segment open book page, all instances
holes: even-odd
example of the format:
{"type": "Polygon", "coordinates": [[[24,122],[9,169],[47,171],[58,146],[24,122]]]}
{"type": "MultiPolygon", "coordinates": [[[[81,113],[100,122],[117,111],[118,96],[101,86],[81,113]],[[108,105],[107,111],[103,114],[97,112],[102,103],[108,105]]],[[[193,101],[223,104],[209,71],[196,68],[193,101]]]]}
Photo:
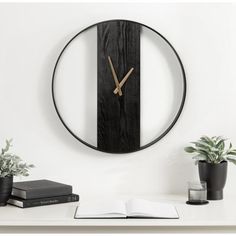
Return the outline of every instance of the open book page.
{"type": "Polygon", "coordinates": [[[74,218],[122,218],[126,218],[126,207],[124,202],[119,200],[114,200],[116,201],[109,201],[103,202],[95,201],[97,202],[92,202],[85,204],[81,203],[77,208],[74,218]]]}
{"type": "Polygon", "coordinates": [[[150,218],[179,218],[178,214],[174,206],[170,204],[163,203],[159,203],[140,199],[132,199],[128,201],[127,200],[126,207],[127,215],[130,217],[150,218]]]}

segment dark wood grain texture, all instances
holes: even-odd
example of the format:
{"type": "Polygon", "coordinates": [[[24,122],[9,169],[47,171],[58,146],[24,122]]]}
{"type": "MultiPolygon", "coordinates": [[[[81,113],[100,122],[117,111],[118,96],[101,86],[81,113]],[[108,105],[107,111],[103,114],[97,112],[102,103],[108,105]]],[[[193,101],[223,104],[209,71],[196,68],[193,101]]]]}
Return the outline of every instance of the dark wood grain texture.
{"type": "Polygon", "coordinates": [[[112,21],[99,24],[97,27],[97,33],[98,47],[97,52],[98,73],[97,77],[98,85],[97,120],[97,144],[99,150],[114,153],[122,153],[135,151],[140,148],[140,26],[136,23],[124,21],[112,21]],[[108,60],[109,55],[111,58],[119,81],[119,83],[132,66],[134,70],[125,84],[122,88],[123,96],[115,95],[113,92],[115,86],[108,60]]]}

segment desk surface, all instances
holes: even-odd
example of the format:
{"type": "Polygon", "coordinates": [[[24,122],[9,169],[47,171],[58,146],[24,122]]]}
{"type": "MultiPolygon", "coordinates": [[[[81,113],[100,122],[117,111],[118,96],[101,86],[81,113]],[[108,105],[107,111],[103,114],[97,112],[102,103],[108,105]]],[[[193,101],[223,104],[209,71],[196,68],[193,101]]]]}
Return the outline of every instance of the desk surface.
{"type": "MultiPolygon", "coordinates": [[[[112,227],[155,227],[166,226],[170,227],[189,226],[212,226],[216,227],[221,226],[230,226],[236,227],[236,207],[235,198],[228,198],[218,201],[210,201],[209,205],[195,206],[185,204],[186,196],[166,195],[167,196],[146,197],[142,196],[141,198],[174,204],[181,219],[75,219],[73,218],[76,206],[77,206],[79,202],[38,207],[23,209],[8,205],[8,206],[0,208],[1,212],[0,217],[0,227],[9,226],[46,226],[87,227],[111,226],[112,227]]],[[[121,199],[129,199],[124,197],[121,199]]],[[[80,201],[83,201],[82,196],[80,201]]],[[[90,202],[93,199],[89,199],[90,202]]]]}

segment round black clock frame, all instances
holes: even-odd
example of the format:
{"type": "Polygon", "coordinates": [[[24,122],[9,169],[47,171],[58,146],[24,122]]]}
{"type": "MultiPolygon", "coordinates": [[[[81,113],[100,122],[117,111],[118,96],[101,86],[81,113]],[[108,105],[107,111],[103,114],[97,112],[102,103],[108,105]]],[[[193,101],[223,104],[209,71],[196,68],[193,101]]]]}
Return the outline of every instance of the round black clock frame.
{"type": "Polygon", "coordinates": [[[180,58],[180,57],[175,49],[172,45],[164,36],[154,29],[144,24],[137,22],[128,20],[120,19],[113,19],[115,20],[110,20],[104,21],[91,25],[88,27],[82,30],[71,38],[66,44],[60,53],[56,61],[53,72],[52,79],[51,88],[53,103],[57,114],[62,123],[69,133],[80,142],[93,149],[104,152],[118,154],[123,154],[128,152],[112,152],[111,152],[100,150],[99,148],[92,145],[83,140],[71,130],[63,119],[62,116],[59,111],[55,97],[55,90],[54,86],[55,80],[55,76],[58,64],[64,52],[67,48],[70,43],[79,35],[85,31],[95,26],[98,26],[99,24],[116,21],[124,21],[138,24],[149,29],[155,33],[163,39],[168,45],[174,53],[180,66],[182,74],[183,89],[181,101],[178,111],[175,116],[172,122],[171,123],[164,132],[152,141],[145,145],[141,146],[136,150],[127,153],[130,153],[142,150],[149,147],[157,142],[163,138],[173,127],[179,118],[183,109],[186,97],[187,84],[186,80],[186,76],[183,64],[180,58]]]}

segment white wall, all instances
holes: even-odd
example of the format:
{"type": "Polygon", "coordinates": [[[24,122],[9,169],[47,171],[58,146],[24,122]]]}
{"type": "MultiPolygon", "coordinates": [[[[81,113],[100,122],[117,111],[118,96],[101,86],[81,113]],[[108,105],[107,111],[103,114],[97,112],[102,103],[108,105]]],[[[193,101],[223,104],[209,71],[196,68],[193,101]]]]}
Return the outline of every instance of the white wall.
{"type": "MultiPolygon", "coordinates": [[[[202,134],[227,136],[236,146],[236,105],[236,72],[234,68],[236,48],[233,44],[236,38],[235,21],[233,14],[236,10],[235,5],[227,4],[122,4],[48,4],[6,4],[0,3],[0,105],[1,109],[0,120],[0,140],[2,145],[6,137],[14,137],[14,150],[25,160],[38,166],[31,173],[29,179],[46,178],[72,184],[76,192],[82,195],[88,195],[105,193],[118,194],[141,194],[182,193],[186,192],[186,181],[198,178],[197,169],[190,157],[184,153],[183,148],[188,142],[196,139],[202,134]],[[186,103],[181,117],[170,133],[159,142],[146,150],[130,154],[120,155],[107,154],[95,151],[81,144],[68,133],[59,120],[54,109],[51,96],[51,77],[55,61],[60,51],[71,36],[91,24],[113,18],[122,18],[141,22],[154,28],[167,37],[177,50],[185,66],[188,83],[188,90],[186,103]]],[[[236,178],[236,167],[231,164],[229,169],[227,185],[225,189],[225,195],[231,195],[236,194],[234,182],[236,178]]]]}

